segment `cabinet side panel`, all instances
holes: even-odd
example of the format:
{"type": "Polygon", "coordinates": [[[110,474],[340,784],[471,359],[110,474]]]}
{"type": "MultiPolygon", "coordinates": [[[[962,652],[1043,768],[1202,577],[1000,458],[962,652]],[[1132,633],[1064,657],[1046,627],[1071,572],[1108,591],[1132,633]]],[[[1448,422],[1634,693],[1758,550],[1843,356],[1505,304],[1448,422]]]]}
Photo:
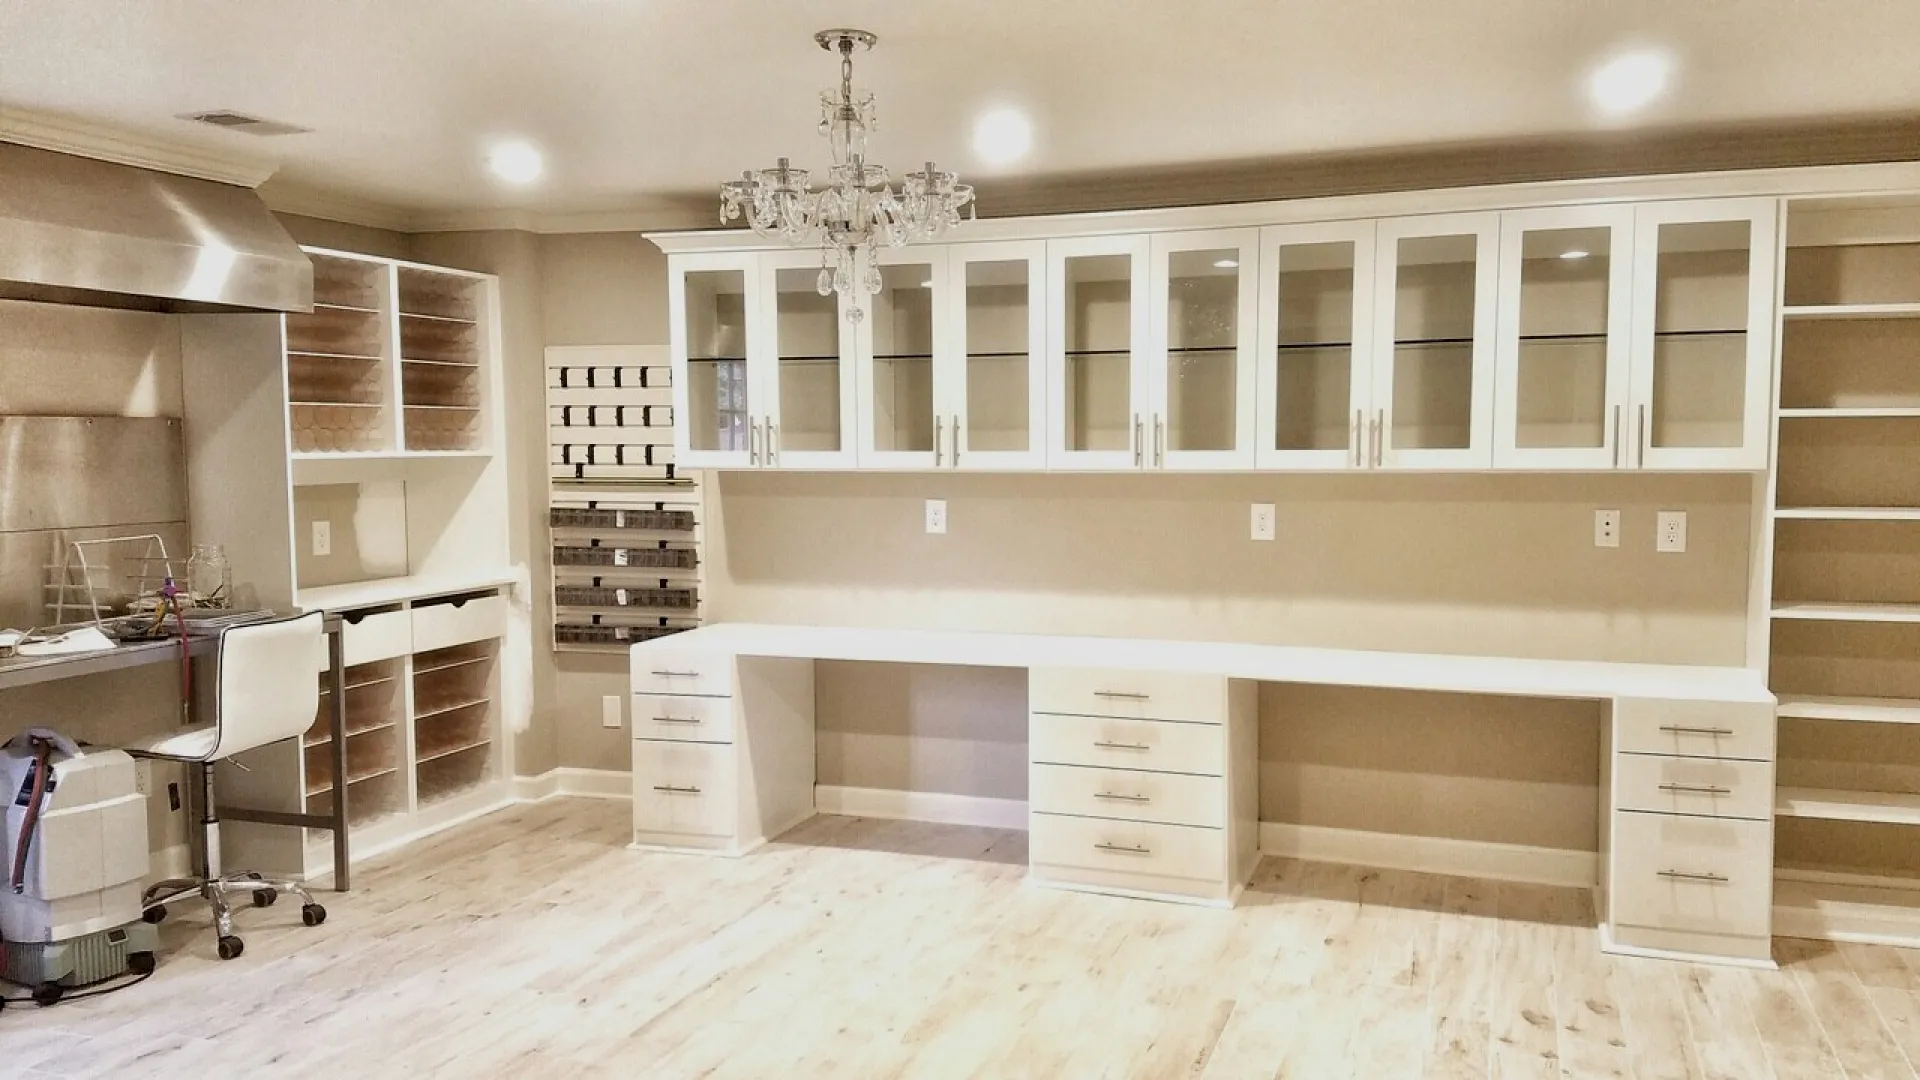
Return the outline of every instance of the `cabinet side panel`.
{"type": "Polygon", "coordinates": [[[1259,859],[1259,771],[1257,682],[1249,680],[1231,680],[1227,682],[1228,704],[1227,774],[1229,778],[1230,886],[1242,884],[1250,879],[1259,859]]]}
{"type": "Polygon", "coordinates": [[[814,676],[812,660],[740,657],[737,661],[736,746],[741,772],[739,783],[740,798],[739,839],[744,847],[762,839],[771,839],[814,814],[815,769],[814,676]]]}

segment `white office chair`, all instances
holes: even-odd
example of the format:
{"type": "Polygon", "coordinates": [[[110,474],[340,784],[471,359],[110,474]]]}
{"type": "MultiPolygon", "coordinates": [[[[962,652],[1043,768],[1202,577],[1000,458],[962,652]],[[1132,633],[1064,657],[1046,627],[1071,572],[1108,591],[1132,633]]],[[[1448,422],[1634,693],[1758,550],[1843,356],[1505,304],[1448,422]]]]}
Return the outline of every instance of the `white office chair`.
{"type": "Polygon", "coordinates": [[[301,897],[303,922],[310,927],[324,922],[327,914],[300,882],[267,878],[255,872],[222,872],[218,819],[212,782],[212,762],[265,745],[302,736],[313,723],[318,703],[317,671],[325,654],[321,612],[227,627],[220,633],[215,722],[150,738],[124,748],[132,755],[187,763],[201,801],[202,842],[197,876],[160,882],[146,891],[144,917],[149,922],[161,922],[170,903],[197,897],[209,903],[215,915],[218,955],[224,960],[241,956],[245,943],[233,933],[231,898],[248,896],[255,907],[271,906],[282,891],[301,897]]]}

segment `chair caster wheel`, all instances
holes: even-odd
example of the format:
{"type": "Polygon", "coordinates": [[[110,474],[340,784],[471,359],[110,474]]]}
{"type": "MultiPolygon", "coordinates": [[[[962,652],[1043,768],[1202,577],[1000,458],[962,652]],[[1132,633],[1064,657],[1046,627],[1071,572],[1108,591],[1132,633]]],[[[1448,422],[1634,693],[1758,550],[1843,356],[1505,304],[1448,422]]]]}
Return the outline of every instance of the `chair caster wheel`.
{"type": "Polygon", "coordinates": [[[61,1000],[65,993],[65,988],[58,983],[49,981],[41,983],[32,990],[32,998],[39,1007],[47,1007],[55,1004],[61,1000]]]}
{"type": "Polygon", "coordinates": [[[253,905],[258,908],[270,907],[277,901],[278,895],[277,891],[271,888],[253,890],[252,897],[253,905]]]}
{"type": "Polygon", "coordinates": [[[327,915],[326,909],[318,903],[312,903],[302,906],[302,919],[304,924],[309,927],[318,926],[325,922],[327,915]]]}
{"type": "Polygon", "coordinates": [[[236,936],[223,936],[218,939],[217,950],[220,960],[231,960],[240,957],[244,950],[244,942],[236,936]]]}
{"type": "Polygon", "coordinates": [[[156,955],[150,952],[135,952],[127,956],[127,966],[130,973],[143,976],[150,974],[156,969],[156,955]]]}
{"type": "Polygon", "coordinates": [[[144,922],[150,924],[160,924],[167,916],[167,909],[163,906],[156,906],[143,910],[141,917],[144,922]]]}

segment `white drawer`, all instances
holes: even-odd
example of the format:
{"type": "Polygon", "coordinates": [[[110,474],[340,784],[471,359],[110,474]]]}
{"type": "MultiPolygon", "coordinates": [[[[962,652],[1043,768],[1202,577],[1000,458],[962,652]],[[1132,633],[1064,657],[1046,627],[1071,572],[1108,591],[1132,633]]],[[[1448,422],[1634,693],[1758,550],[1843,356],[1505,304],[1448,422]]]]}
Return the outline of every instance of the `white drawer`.
{"type": "Polygon", "coordinates": [[[360,615],[356,622],[353,613],[344,614],[342,626],[342,647],[345,665],[349,666],[406,655],[412,651],[411,621],[406,611],[391,611],[360,615]]]}
{"type": "Polygon", "coordinates": [[[647,647],[633,651],[631,655],[631,690],[636,693],[731,697],[733,693],[733,656],[729,653],[696,652],[647,647]]]}
{"type": "MultiPolygon", "coordinates": [[[[1225,830],[1059,816],[1037,813],[1031,816],[1029,846],[1032,864],[1049,868],[1048,877],[1071,881],[1074,869],[1147,878],[1166,878],[1225,884],[1227,869],[1225,830]]],[[[1151,884],[1142,884],[1144,891],[1155,891],[1151,884]]]]}
{"type": "Polygon", "coordinates": [[[1770,820],[1774,801],[1773,766],[1766,762],[1622,754],[1614,759],[1617,809],[1763,820],[1770,820]]]}
{"type": "Polygon", "coordinates": [[[422,601],[411,607],[414,652],[423,652],[471,642],[501,637],[505,633],[507,606],[505,596],[494,594],[468,598],[458,603],[443,601],[422,601]]]}
{"type": "Polygon", "coordinates": [[[1119,819],[1214,828],[1225,827],[1226,782],[1219,777],[1035,763],[1030,774],[1030,805],[1034,812],[1119,819]]]}
{"type": "Polygon", "coordinates": [[[1224,727],[1218,725],[1035,713],[1030,716],[1030,753],[1034,764],[1061,764],[1188,773],[1223,776],[1226,753],[1224,727]]]}
{"type": "Polygon", "coordinates": [[[635,739],[729,743],[734,739],[734,710],[731,698],[665,695],[635,694],[632,700],[632,724],[635,739]]]}
{"type": "Polygon", "coordinates": [[[706,836],[732,836],[735,827],[737,765],[732,745],[638,740],[633,743],[634,827],[637,832],[706,836]]]}
{"type": "Polygon", "coordinates": [[[1087,668],[1035,668],[1029,674],[1029,706],[1032,711],[1097,716],[1164,719],[1215,724],[1226,722],[1226,679],[1220,676],[1183,673],[1087,668]]]}
{"type": "Polygon", "coordinates": [[[1614,872],[1610,895],[1611,917],[1617,923],[1675,931],[1755,936],[1769,933],[1772,896],[1772,832],[1770,822],[1626,812],[1614,814],[1613,858],[1614,872]]]}
{"type": "Polygon", "coordinates": [[[1772,705],[1702,701],[1620,698],[1615,704],[1616,747],[1623,752],[1773,761],[1776,723],[1772,705]]]}

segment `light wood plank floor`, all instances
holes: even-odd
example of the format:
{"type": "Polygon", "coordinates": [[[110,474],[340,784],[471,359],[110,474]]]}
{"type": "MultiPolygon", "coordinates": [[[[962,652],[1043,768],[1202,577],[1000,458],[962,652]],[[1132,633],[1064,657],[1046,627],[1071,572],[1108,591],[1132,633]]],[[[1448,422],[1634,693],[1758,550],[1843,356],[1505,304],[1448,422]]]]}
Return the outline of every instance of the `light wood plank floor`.
{"type": "Polygon", "coordinates": [[[499,813],[367,866],[351,897],[328,897],[330,922],[310,931],[290,906],[244,913],[245,957],[218,963],[203,915],[184,913],[167,922],[161,971],[145,985],[101,999],[0,1013],[0,1077],[263,1077],[1012,1077],[1390,1078],[1403,1077],[1604,1077],[1804,1080],[1912,1076],[1920,1053],[1920,953],[1780,940],[1778,973],[1611,958],[1599,953],[1583,892],[1267,859],[1239,909],[1222,912],[1024,887],[1024,833],[822,816],[743,861],[625,851],[624,803],[560,800],[499,813]]]}

